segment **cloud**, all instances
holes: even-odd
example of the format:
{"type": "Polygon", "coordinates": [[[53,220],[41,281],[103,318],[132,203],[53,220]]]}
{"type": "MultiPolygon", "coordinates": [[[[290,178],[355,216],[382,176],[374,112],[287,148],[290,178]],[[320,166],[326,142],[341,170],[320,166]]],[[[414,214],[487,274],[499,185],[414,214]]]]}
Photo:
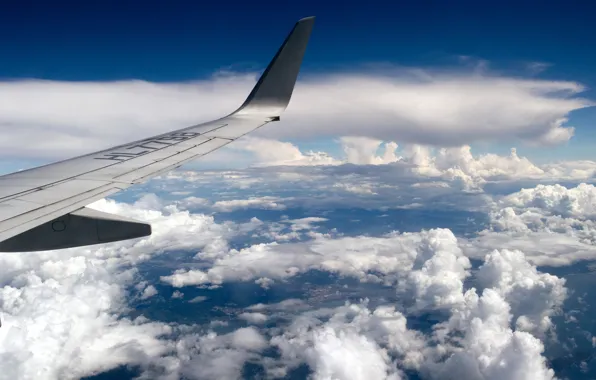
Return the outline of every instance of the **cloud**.
{"type": "Polygon", "coordinates": [[[374,310],[369,310],[366,299],[362,304],[350,304],[330,310],[318,310],[308,311],[297,315],[291,325],[281,334],[271,338],[271,344],[277,346],[281,352],[283,362],[287,368],[293,368],[306,361],[314,373],[313,377],[319,379],[364,379],[368,378],[402,380],[402,372],[397,367],[394,358],[399,357],[399,363],[418,363],[422,358],[415,350],[422,350],[426,345],[423,336],[418,332],[407,329],[405,316],[390,306],[381,306],[374,310]],[[327,320],[326,324],[321,322],[327,320]]]}
{"type": "Polygon", "coordinates": [[[145,300],[158,294],[158,292],[156,288],[152,285],[148,285],[143,291],[140,298],[143,300],[145,300]]]}
{"type": "Polygon", "coordinates": [[[199,303],[204,301],[208,299],[208,297],[204,296],[197,296],[188,301],[190,303],[199,303]]]}
{"type": "Polygon", "coordinates": [[[496,203],[489,214],[490,226],[475,238],[470,240],[468,246],[464,248],[468,255],[478,257],[488,253],[495,248],[523,251],[533,264],[557,266],[568,265],[580,260],[588,260],[596,258],[596,251],[593,246],[596,241],[596,216],[592,199],[596,196],[596,191],[593,185],[583,183],[571,188],[567,188],[560,185],[539,185],[534,188],[526,189],[505,196],[496,203]]]}
{"type": "Polygon", "coordinates": [[[244,312],[246,313],[241,313],[238,317],[250,323],[255,324],[261,324],[265,323],[268,319],[267,315],[258,312],[250,313],[244,312]]]}
{"type": "MultiPolygon", "coordinates": [[[[292,102],[280,123],[260,129],[256,135],[272,138],[312,138],[346,136],[363,136],[384,141],[451,146],[483,141],[539,141],[544,144],[555,144],[567,141],[573,134],[573,129],[562,125],[571,111],[592,105],[590,101],[575,97],[585,89],[576,82],[502,77],[487,74],[396,69],[385,73],[345,73],[313,76],[298,83],[292,102]]],[[[4,81],[0,83],[0,123],[7,132],[0,139],[0,147],[4,157],[55,159],[81,154],[177,128],[220,117],[233,110],[244,100],[255,81],[255,75],[235,75],[216,76],[207,80],[182,83],[151,83],[137,80],[106,82],[68,82],[33,80],[4,81]],[[15,147],[14,141],[27,141],[15,147]]],[[[270,158],[304,160],[288,147],[288,152],[277,157],[274,152],[270,158]]]]}
{"type": "Polygon", "coordinates": [[[528,262],[525,256],[521,251],[496,250],[485,257],[485,262],[479,269],[476,275],[479,284],[485,288],[493,288],[504,298],[508,300],[511,308],[512,322],[516,327],[516,331],[528,331],[540,336],[552,327],[550,316],[557,312],[567,297],[567,290],[565,286],[565,280],[556,276],[540,272],[528,262]]]}
{"type": "Polygon", "coordinates": [[[373,139],[367,137],[346,136],[339,138],[346,156],[346,162],[354,164],[386,164],[398,161],[399,158],[394,154],[397,147],[396,142],[390,142],[383,145],[385,149],[382,156],[377,156],[376,153],[382,142],[381,140],[373,139]]]}
{"type": "MultiPolygon", "coordinates": [[[[406,316],[388,304],[370,310],[367,304],[349,304],[344,307],[300,312],[291,325],[271,338],[271,344],[280,348],[282,367],[278,362],[267,367],[270,373],[283,374],[305,362],[312,369],[314,378],[357,378],[366,367],[378,378],[401,379],[404,370],[415,371],[431,379],[496,379],[501,378],[524,379],[555,379],[544,355],[544,343],[539,339],[553,332],[551,317],[557,314],[567,296],[564,279],[540,272],[522,251],[492,250],[487,256],[474,255],[484,261],[474,279],[478,288],[465,289],[464,282],[470,275],[471,265],[466,257],[468,240],[464,238],[458,239],[446,228],[415,233],[394,233],[379,237],[321,237],[309,242],[282,244],[260,244],[216,258],[209,270],[180,271],[161,279],[176,286],[233,281],[250,281],[257,278],[286,279],[313,269],[353,276],[362,281],[379,281],[396,287],[398,298],[406,304],[402,312],[413,313],[440,311],[447,314],[447,320],[436,325],[430,334],[408,329],[406,316]],[[361,359],[354,364],[353,356],[361,359]]],[[[248,310],[266,315],[278,309],[297,311],[298,307],[281,308],[276,305],[255,305],[248,310]]],[[[521,192],[494,204],[504,204],[522,198],[520,209],[524,209],[528,201],[521,192]]],[[[550,209],[561,212],[556,201],[550,209]]],[[[572,208],[577,215],[583,213],[576,208],[572,208]]]]}
{"type": "Polygon", "coordinates": [[[312,152],[314,151],[303,152],[296,146],[292,143],[262,138],[256,138],[251,136],[247,136],[230,145],[230,149],[236,150],[247,151],[253,154],[257,158],[256,166],[262,165],[273,166],[301,166],[324,165],[336,165],[342,162],[323,152],[312,152]]]}
{"type": "Polygon", "coordinates": [[[313,378],[318,380],[329,379],[363,380],[371,378],[378,379],[390,379],[398,380],[402,377],[393,372],[389,378],[388,374],[391,370],[390,358],[379,349],[375,342],[368,339],[364,336],[351,332],[338,331],[326,328],[313,332],[313,346],[307,353],[310,362],[315,371],[313,378]]]}
{"type": "Polygon", "coordinates": [[[448,309],[463,303],[463,280],[470,275],[468,271],[471,267],[470,261],[463,254],[462,250],[458,246],[456,237],[448,230],[438,230],[433,236],[422,240],[421,244],[416,248],[416,255],[413,263],[404,280],[398,280],[398,289],[412,298],[414,303],[412,309],[418,312],[448,309]]]}
{"type": "MultiPolygon", "coordinates": [[[[348,164],[361,165],[388,165],[389,168],[370,168],[370,174],[383,174],[382,181],[387,181],[387,172],[394,169],[399,176],[409,175],[424,179],[435,178],[450,182],[465,190],[479,191],[488,182],[500,182],[508,180],[530,179],[535,181],[586,180],[594,178],[596,171],[596,161],[565,161],[557,163],[539,164],[533,163],[526,157],[519,155],[516,148],[512,148],[509,155],[486,154],[474,155],[469,144],[457,147],[437,148],[416,144],[406,144],[401,147],[391,141],[384,143],[380,140],[363,137],[342,137],[338,140],[344,153],[343,157],[333,158],[325,152],[309,153],[302,153],[297,146],[290,143],[253,137],[246,140],[251,143],[258,141],[259,149],[254,151],[256,161],[253,166],[299,166],[303,167],[318,166],[330,166],[326,171],[333,172],[333,166],[340,166],[348,164]],[[279,148],[280,155],[286,152],[296,152],[295,158],[279,159],[279,157],[271,159],[269,154],[262,154],[258,152],[274,152],[279,148]],[[312,159],[316,156],[323,159],[312,159]]],[[[344,183],[351,178],[345,178],[343,182],[337,182],[332,186],[356,193],[374,193],[369,184],[364,182],[365,178],[361,176],[352,183],[344,183]]],[[[245,149],[244,143],[240,140],[234,149],[245,149]]],[[[243,178],[237,179],[242,184],[243,178]]],[[[354,174],[359,172],[353,169],[354,174]]]]}
{"type": "Polygon", "coordinates": [[[404,274],[412,269],[419,251],[424,252],[424,246],[439,244],[445,249],[459,253],[456,239],[450,230],[437,229],[418,233],[390,234],[384,237],[348,237],[336,239],[329,237],[321,237],[310,242],[280,244],[276,243],[258,244],[239,250],[231,250],[214,259],[210,268],[206,270],[194,269],[189,270],[179,269],[169,276],[162,276],[161,280],[176,287],[205,284],[219,285],[230,281],[251,281],[263,277],[275,280],[283,280],[311,270],[321,270],[355,277],[362,281],[384,282],[393,283],[397,274],[404,274]]]}
{"type": "MultiPolygon", "coordinates": [[[[228,240],[245,233],[252,234],[259,223],[215,223],[213,217],[184,211],[156,196],[147,193],[131,205],[103,200],[92,207],[153,223],[154,233],[151,237],[101,246],[58,251],[0,255],[0,306],[4,321],[0,333],[0,367],[9,378],[78,378],[124,365],[139,365],[144,377],[160,379],[195,378],[208,379],[241,378],[245,363],[260,364],[269,375],[285,373],[305,363],[313,372],[313,378],[406,378],[405,373],[415,372],[428,379],[553,379],[553,373],[545,360],[543,337],[553,333],[551,318],[557,314],[568,294],[564,279],[537,270],[533,253],[501,249],[499,244],[480,246],[475,237],[457,237],[450,229],[438,228],[411,233],[394,232],[380,236],[337,236],[321,233],[303,242],[254,244],[242,249],[229,249],[228,240]],[[127,291],[132,285],[144,302],[154,302],[155,284],[140,280],[134,265],[164,252],[182,250],[197,253],[195,263],[185,263],[161,280],[176,287],[244,281],[259,282],[272,286],[271,281],[287,280],[311,270],[324,271],[393,287],[399,304],[370,305],[367,301],[314,310],[308,300],[289,299],[273,304],[257,304],[238,312],[238,318],[253,325],[216,334],[213,327],[185,326],[127,318],[127,291]],[[443,321],[427,331],[419,331],[407,322],[421,313],[441,313],[443,321]],[[484,263],[474,273],[467,256],[479,258],[484,263]],[[272,346],[279,349],[279,357],[267,354],[272,346]],[[283,314],[289,325],[280,323],[277,313],[283,314]],[[469,288],[465,281],[473,280],[475,288],[469,288]]],[[[495,213],[493,233],[523,232],[519,239],[541,229],[534,222],[543,218],[551,230],[564,219],[591,223],[590,185],[570,189],[542,188],[512,194],[490,203],[507,211],[514,223],[503,223],[499,230],[495,213]],[[541,217],[522,215],[525,211],[541,217]]],[[[330,218],[308,217],[276,221],[293,232],[315,232],[317,227],[330,224],[330,218]]],[[[225,175],[234,180],[235,174],[227,171],[225,175]]],[[[415,187],[422,196],[423,187],[415,187]]]]}
{"type": "MultiPolygon", "coordinates": [[[[159,209],[163,206],[160,199],[147,195],[132,205],[106,200],[97,201],[91,207],[153,223],[153,234],[149,237],[110,244],[53,251],[21,253],[1,253],[0,258],[0,311],[2,315],[2,326],[0,330],[0,378],[15,379],[74,379],[98,373],[124,365],[151,366],[154,360],[171,353],[173,341],[169,338],[175,329],[168,324],[150,321],[142,317],[131,319],[126,316],[128,308],[127,289],[136,283],[136,290],[140,292],[139,298],[148,302],[157,292],[155,286],[144,281],[138,282],[138,273],[133,265],[147,260],[165,250],[211,251],[227,247],[218,243],[228,236],[234,236],[235,224],[218,225],[208,216],[191,214],[170,208],[170,213],[159,209]]],[[[244,342],[241,336],[238,342],[244,342]]]]}
{"type": "Polygon", "coordinates": [[[402,379],[404,370],[417,372],[422,378],[435,379],[475,379],[479,380],[500,379],[554,379],[554,371],[547,366],[543,343],[535,336],[528,332],[518,330],[510,324],[510,296],[500,296],[498,289],[486,288],[479,296],[474,288],[462,293],[462,302],[445,310],[449,315],[448,320],[435,325],[432,333],[426,334],[408,327],[407,317],[392,306],[386,305],[370,308],[367,300],[331,309],[311,310],[298,314],[284,332],[271,338],[271,344],[278,347],[286,370],[307,362],[315,378],[351,379],[368,378],[365,368],[378,379],[402,379]]]}
{"type": "Polygon", "coordinates": [[[569,189],[561,185],[539,185],[535,188],[525,189],[509,195],[502,200],[502,205],[507,206],[514,207],[519,210],[540,209],[552,215],[559,215],[563,217],[573,217],[583,219],[589,218],[592,219],[596,218],[596,187],[590,184],[582,183],[575,187],[569,189]]]}
{"type": "MultiPolygon", "coordinates": [[[[542,355],[544,347],[541,341],[527,332],[513,330],[509,325],[510,315],[510,310],[508,302],[492,289],[485,289],[479,297],[473,288],[465,293],[465,305],[460,309],[453,310],[452,317],[443,326],[446,330],[439,328],[435,331],[440,335],[447,334],[448,340],[453,339],[456,345],[446,349],[451,352],[446,361],[440,361],[435,364],[427,364],[432,378],[441,379],[457,379],[461,378],[482,380],[507,378],[523,380],[527,379],[546,380],[554,379],[554,371],[548,368],[545,359],[542,355]],[[457,337],[458,333],[463,333],[463,338],[457,337]]],[[[444,355],[443,350],[436,352],[444,355]]]]}
{"type": "Polygon", "coordinates": [[[242,379],[243,368],[246,362],[257,361],[261,358],[261,353],[268,345],[267,340],[253,327],[238,329],[226,334],[219,335],[211,330],[204,334],[192,333],[184,333],[172,346],[172,351],[166,356],[155,357],[151,367],[146,367],[143,374],[145,378],[172,380],[183,378],[188,379],[206,379],[210,380],[225,379],[242,379]]]}
{"type": "Polygon", "coordinates": [[[252,327],[248,327],[246,328],[241,328],[235,331],[232,336],[232,343],[234,347],[250,350],[260,351],[267,347],[268,343],[264,338],[257,330],[252,327]]]}
{"type": "Polygon", "coordinates": [[[283,203],[279,203],[284,199],[276,197],[264,196],[266,197],[252,197],[248,199],[240,199],[225,201],[218,201],[214,203],[212,207],[216,210],[222,212],[229,212],[238,209],[257,208],[271,210],[283,210],[287,207],[283,203]]]}
{"type": "Polygon", "coordinates": [[[174,291],[171,297],[173,299],[180,299],[184,297],[184,293],[183,293],[179,291],[174,291]]]}

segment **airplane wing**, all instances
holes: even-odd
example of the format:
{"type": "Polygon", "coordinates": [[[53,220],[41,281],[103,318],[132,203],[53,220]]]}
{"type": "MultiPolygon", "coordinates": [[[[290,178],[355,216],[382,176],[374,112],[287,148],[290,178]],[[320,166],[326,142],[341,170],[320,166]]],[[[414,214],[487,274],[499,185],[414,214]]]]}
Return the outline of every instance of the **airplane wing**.
{"type": "Polygon", "coordinates": [[[314,16],[298,21],[262,75],[244,103],[233,113],[223,118],[48,165],[0,176],[0,251],[9,252],[33,251],[64,248],[116,241],[151,235],[151,228],[148,224],[86,208],[88,204],[169,171],[189,161],[207,154],[220,148],[263,125],[277,121],[289,103],[314,22],[314,16]]]}

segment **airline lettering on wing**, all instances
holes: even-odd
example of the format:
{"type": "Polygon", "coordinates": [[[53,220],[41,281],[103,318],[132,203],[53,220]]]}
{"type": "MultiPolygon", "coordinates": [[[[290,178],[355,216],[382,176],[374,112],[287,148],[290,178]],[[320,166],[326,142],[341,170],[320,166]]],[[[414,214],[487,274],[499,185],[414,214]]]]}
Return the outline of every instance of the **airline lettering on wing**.
{"type": "Polygon", "coordinates": [[[104,160],[123,161],[140,156],[189,139],[199,136],[201,134],[197,132],[176,132],[162,136],[141,141],[127,147],[121,148],[118,151],[105,153],[94,159],[104,160]]]}

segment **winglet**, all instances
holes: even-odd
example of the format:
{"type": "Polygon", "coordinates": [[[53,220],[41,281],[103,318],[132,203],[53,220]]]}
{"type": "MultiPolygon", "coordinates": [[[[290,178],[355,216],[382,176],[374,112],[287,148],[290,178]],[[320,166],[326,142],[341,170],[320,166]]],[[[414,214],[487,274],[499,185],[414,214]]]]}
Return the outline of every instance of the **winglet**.
{"type": "Polygon", "coordinates": [[[314,17],[307,17],[298,21],[274,57],[241,107],[232,114],[255,115],[269,117],[277,120],[289,103],[308,42],[314,23],[314,17]]]}

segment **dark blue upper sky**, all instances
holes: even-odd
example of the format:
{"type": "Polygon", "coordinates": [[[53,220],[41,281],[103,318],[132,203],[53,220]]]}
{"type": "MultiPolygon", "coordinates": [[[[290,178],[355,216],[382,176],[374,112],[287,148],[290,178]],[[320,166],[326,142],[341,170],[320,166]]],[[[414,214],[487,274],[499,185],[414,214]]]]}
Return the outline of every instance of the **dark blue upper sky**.
{"type": "MultiPolygon", "coordinates": [[[[16,1],[6,0],[0,10],[0,79],[35,78],[66,80],[109,80],[134,78],[155,81],[178,81],[205,77],[222,68],[253,71],[263,69],[295,21],[306,16],[318,16],[302,72],[343,70],[369,63],[389,63],[410,66],[441,66],[458,64],[457,57],[463,55],[488,60],[492,67],[517,71],[530,62],[542,62],[552,65],[540,77],[578,81],[590,89],[583,95],[596,100],[596,50],[593,45],[596,34],[596,6],[587,0],[545,1],[507,1],[493,2],[424,0],[403,2],[388,1],[340,2],[306,0],[294,1],[222,2],[178,1],[16,1]]],[[[593,126],[596,113],[592,108],[573,112],[572,125],[579,126],[575,135],[596,142],[593,126]]],[[[592,144],[578,147],[582,157],[589,157],[592,144]]]]}
{"type": "Polygon", "coordinates": [[[596,82],[596,49],[592,49],[596,30],[596,7],[587,1],[531,1],[498,2],[498,6],[482,4],[477,1],[343,2],[339,3],[305,0],[289,2],[274,1],[244,2],[229,1],[209,3],[194,1],[50,1],[4,1],[0,15],[0,76],[4,78],[29,77],[74,80],[100,80],[136,78],[158,81],[193,79],[234,64],[251,67],[263,65],[297,19],[310,15],[317,15],[316,36],[309,47],[309,58],[305,63],[305,70],[328,69],[369,62],[392,62],[407,65],[433,65],[451,63],[456,55],[470,55],[498,63],[537,61],[551,63],[550,74],[560,79],[578,80],[592,87],[596,82]]]}

